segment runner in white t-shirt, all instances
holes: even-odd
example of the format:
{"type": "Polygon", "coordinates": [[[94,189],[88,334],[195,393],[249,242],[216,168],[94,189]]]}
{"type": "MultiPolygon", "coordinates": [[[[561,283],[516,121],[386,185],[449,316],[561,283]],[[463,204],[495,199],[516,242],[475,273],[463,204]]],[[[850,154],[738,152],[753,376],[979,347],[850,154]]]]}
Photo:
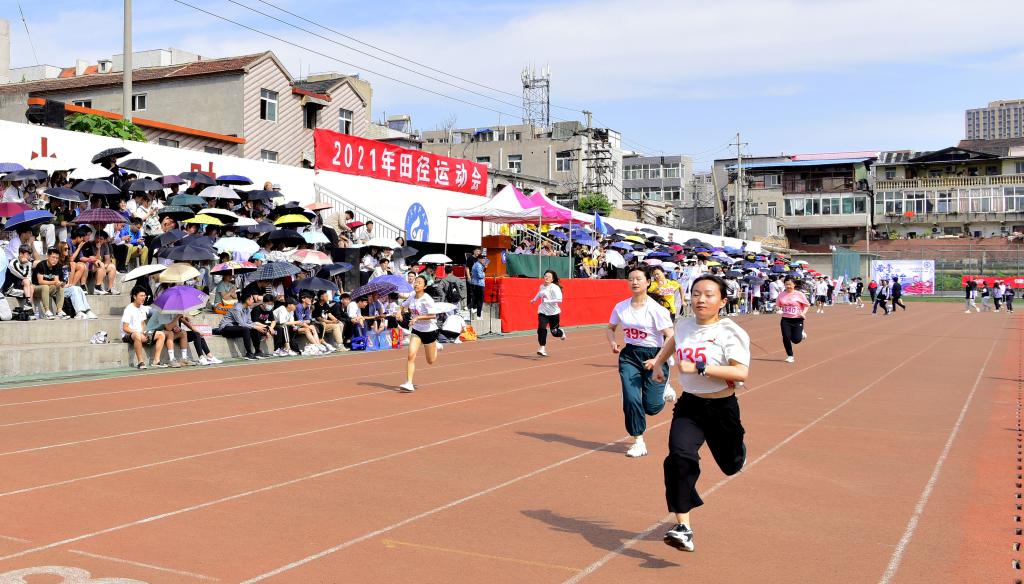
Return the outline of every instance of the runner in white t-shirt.
{"type": "MultiPolygon", "coordinates": [[[[613,353],[619,355],[618,365],[622,389],[626,431],[635,439],[625,456],[635,458],[646,455],[647,451],[643,436],[646,429],[646,416],[659,414],[667,401],[675,401],[676,395],[667,383],[654,381],[653,372],[645,368],[645,362],[655,357],[663,344],[663,340],[672,335],[672,320],[669,311],[647,293],[651,278],[643,268],[634,268],[626,275],[633,296],[617,304],[611,314],[606,334],[613,353]],[[625,346],[621,348],[616,339],[616,331],[621,325],[625,346]]],[[[668,374],[668,363],[663,366],[663,376],[668,374]]]]}
{"type": "Polygon", "coordinates": [[[816,313],[824,313],[824,308],[827,302],[828,296],[828,284],[825,278],[821,277],[814,283],[815,296],[816,313]]]}
{"type": "Polygon", "coordinates": [[[696,486],[700,471],[698,450],[705,441],[721,470],[727,475],[734,475],[743,468],[746,458],[743,429],[735,389],[737,383],[747,381],[750,360],[749,335],[731,319],[719,317],[719,313],[727,304],[727,284],[717,276],[706,275],[697,279],[692,289],[691,304],[695,318],[677,321],[674,335],[668,339],[656,358],[644,364],[654,371],[655,380],[665,379],[662,367],[671,355],[675,355],[683,392],[674,408],[669,440],[669,453],[664,462],[664,478],[669,511],[675,514],[676,525],[664,535],[663,542],[677,549],[693,552],[694,545],[689,512],[703,503],[696,486]]]}
{"type": "Polygon", "coordinates": [[[438,347],[437,343],[438,335],[438,328],[436,322],[436,316],[433,312],[434,301],[425,291],[427,285],[426,278],[422,276],[417,276],[414,282],[414,293],[404,301],[402,306],[409,311],[411,334],[407,358],[407,381],[399,386],[400,391],[407,392],[414,392],[413,378],[415,370],[415,360],[421,346],[424,347],[425,354],[428,365],[434,364],[437,359],[438,347]]]}
{"type": "Polygon", "coordinates": [[[547,330],[550,326],[551,335],[562,340],[566,340],[565,332],[560,327],[561,305],[563,297],[558,275],[553,270],[546,270],[543,276],[543,282],[531,303],[541,301],[538,310],[538,327],[537,331],[539,347],[537,354],[541,356],[547,356],[546,348],[547,330]]]}

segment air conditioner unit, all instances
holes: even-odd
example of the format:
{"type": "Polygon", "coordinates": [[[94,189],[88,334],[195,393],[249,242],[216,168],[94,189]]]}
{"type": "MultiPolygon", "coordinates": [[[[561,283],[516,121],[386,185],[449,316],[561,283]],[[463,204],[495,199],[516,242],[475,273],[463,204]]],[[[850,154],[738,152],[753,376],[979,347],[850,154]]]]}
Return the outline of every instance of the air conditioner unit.
{"type": "Polygon", "coordinates": [[[940,232],[940,228],[936,227],[932,227],[931,230],[932,233],[938,233],[940,232]]]}

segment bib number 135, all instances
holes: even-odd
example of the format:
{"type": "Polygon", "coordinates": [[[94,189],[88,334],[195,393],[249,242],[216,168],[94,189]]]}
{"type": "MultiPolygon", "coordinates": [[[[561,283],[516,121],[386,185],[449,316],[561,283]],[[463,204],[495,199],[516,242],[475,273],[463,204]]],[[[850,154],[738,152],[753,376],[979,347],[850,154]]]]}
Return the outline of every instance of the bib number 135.
{"type": "Polygon", "coordinates": [[[695,348],[683,348],[677,351],[677,357],[681,360],[687,360],[692,362],[701,361],[707,362],[707,359],[705,351],[705,347],[699,347],[695,348]]]}

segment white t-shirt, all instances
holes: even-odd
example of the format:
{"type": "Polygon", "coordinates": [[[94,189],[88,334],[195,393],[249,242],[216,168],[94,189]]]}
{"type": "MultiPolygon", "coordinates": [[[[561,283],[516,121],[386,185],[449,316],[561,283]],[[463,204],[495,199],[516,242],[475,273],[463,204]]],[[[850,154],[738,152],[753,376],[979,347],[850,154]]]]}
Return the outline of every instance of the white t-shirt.
{"type": "Polygon", "coordinates": [[[288,311],[284,304],[273,310],[274,320],[278,323],[283,325],[284,324],[295,322],[294,313],[288,311]]]}
{"type": "Polygon", "coordinates": [[[560,303],[563,298],[561,288],[554,284],[542,284],[535,298],[542,300],[538,308],[538,313],[550,316],[560,314],[560,303]]]}
{"type": "Polygon", "coordinates": [[[815,286],[815,294],[818,296],[826,296],[828,287],[827,283],[823,281],[818,281],[815,286]]]}
{"type": "MultiPolygon", "coordinates": [[[[750,361],[749,336],[740,326],[730,319],[726,318],[710,325],[699,326],[693,317],[677,321],[675,329],[676,362],[704,360],[708,366],[716,366],[729,365],[731,360],[749,366],[750,361]]],[[[679,373],[679,381],[684,391],[694,394],[706,394],[715,393],[734,386],[733,382],[700,375],[696,373],[679,373]]]]}
{"type": "Polygon", "coordinates": [[[122,325],[127,324],[129,329],[133,332],[141,333],[145,332],[145,325],[150,313],[150,307],[146,306],[138,307],[133,303],[127,306],[123,313],[121,321],[122,325]]]}
{"type": "MultiPolygon", "coordinates": [[[[421,297],[411,296],[403,302],[403,306],[409,308],[410,312],[413,317],[430,314],[434,305],[434,301],[428,294],[424,293],[421,297]]],[[[422,320],[414,322],[410,328],[422,332],[431,332],[437,330],[436,318],[429,320],[422,320]]]]}
{"type": "Polygon", "coordinates": [[[355,301],[351,301],[348,306],[346,310],[349,317],[354,320],[361,318],[362,314],[357,302],[355,301]]]}
{"type": "Polygon", "coordinates": [[[621,325],[626,344],[644,347],[658,348],[663,345],[663,336],[661,331],[672,328],[671,316],[668,310],[653,300],[648,298],[640,309],[633,308],[631,299],[627,299],[616,304],[610,316],[609,324],[615,326],[621,325]]]}

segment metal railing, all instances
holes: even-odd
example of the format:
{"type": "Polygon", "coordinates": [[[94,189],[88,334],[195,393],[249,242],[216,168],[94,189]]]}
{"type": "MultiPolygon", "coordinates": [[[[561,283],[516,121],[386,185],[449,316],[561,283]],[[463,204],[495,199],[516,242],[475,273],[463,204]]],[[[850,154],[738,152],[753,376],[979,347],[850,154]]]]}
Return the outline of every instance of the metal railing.
{"type": "Polygon", "coordinates": [[[373,221],[375,227],[374,232],[375,236],[393,240],[399,236],[405,237],[404,229],[393,224],[379,216],[360,207],[355,203],[319,184],[315,184],[315,201],[330,204],[334,212],[339,213],[346,211],[352,211],[354,215],[354,221],[362,222],[373,221]]]}
{"type": "Polygon", "coordinates": [[[969,177],[944,177],[909,179],[876,180],[875,191],[890,190],[928,188],[983,186],[1014,185],[1024,185],[1024,174],[981,176],[969,177]]]}

